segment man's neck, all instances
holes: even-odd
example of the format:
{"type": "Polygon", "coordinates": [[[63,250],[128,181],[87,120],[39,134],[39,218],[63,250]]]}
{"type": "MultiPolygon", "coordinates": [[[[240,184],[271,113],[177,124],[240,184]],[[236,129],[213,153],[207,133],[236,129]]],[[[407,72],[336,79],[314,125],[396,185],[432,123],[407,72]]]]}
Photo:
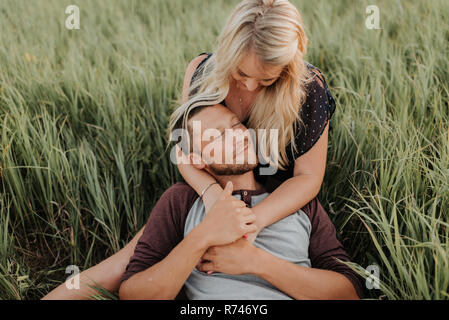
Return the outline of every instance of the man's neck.
{"type": "Polygon", "coordinates": [[[228,181],[231,181],[233,185],[233,190],[259,190],[262,186],[255,180],[254,176],[254,172],[252,170],[240,175],[227,175],[215,176],[215,177],[222,188],[226,188],[225,187],[228,181]]]}

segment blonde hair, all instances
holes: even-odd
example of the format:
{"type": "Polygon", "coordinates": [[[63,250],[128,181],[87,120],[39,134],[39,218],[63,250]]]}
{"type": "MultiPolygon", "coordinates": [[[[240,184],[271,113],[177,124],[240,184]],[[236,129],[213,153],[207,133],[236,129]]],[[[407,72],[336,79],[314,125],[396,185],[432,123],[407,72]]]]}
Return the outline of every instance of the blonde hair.
{"type": "Polygon", "coordinates": [[[217,40],[215,52],[198,70],[197,78],[193,79],[189,91],[189,100],[176,109],[171,116],[170,120],[169,133],[173,130],[174,125],[183,117],[186,129],[188,114],[193,108],[205,105],[214,105],[223,101],[228,95],[232,72],[238,67],[241,60],[252,50],[263,65],[284,66],[283,70],[280,76],[272,85],[262,88],[250,109],[251,113],[248,120],[248,127],[255,129],[278,129],[278,150],[270,150],[269,139],[262,145],[258,144],[266,155],[276,151],[279,169],[285,169],[289,162],[286,151],[289,142],[293,151],[298,151],[295,142],[295,133],[297,129],[297,123],[303,124],[300,114],[300,110],[306,99],[306,85],[312,78],[303,58],[305,54],[308,40],[304,30],[301,17],[295,6],[286,0],[244,0],[238,4],[230,16],[217,40]]]}

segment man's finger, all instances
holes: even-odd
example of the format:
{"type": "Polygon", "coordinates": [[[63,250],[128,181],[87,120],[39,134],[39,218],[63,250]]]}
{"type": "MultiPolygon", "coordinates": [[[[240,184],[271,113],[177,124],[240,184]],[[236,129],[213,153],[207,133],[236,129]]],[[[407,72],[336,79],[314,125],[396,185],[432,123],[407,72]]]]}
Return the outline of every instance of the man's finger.
{"type": "Polygon", "coordinates": [[[255,214],[249,214],[251,215],[246,215],[241,218],[242,219],[241,221],[247,224],[252,223],[256,221],[256,217],[255,214]]]}
{"type": "Polygon", "coordinates": [[[255,215],[251,209],[252,208],[249,208],[245,206],[244,208],[240,209],[240,211],[242,215],[243,216],[245,216],[243,217],[254,215],[255,217],[255,215]]]}
{"type": "Polygon", "coordinates": [[[212,259],[213,255],[207,252],[203,255],[202,259],[204,259],[200,262],[203,263],[210,262],[212,259]]]}
{"type": "Polygon", "coordinates": [[[228,182],[225,187],[224,191],[224,195],[232,195],[233,189],[233,185],[231,181],[228,181],[228,182]]]}
{"type": "Polygon", "coordinates": [[[213,263],[211,262],[206,262],[208,263],[204,263],[200,264],[200,265],[197,269],[200,271],[205,272],[210,271],[214,271],[213,267],[213,263]]]}
{"type": "Polygon", "coordinates": [[[232,201],[232,204],[234,208],[246,208],[246,204],[242,201],[235,198],[235,201],[232,201]]]}
{"type": "Polygon", "coordinates": [[[256,232],[257,230],[257,226],[254,224],[248,224],[250,225],[245,224],[242,226],[242,230],[246,233],[256,232]]]}

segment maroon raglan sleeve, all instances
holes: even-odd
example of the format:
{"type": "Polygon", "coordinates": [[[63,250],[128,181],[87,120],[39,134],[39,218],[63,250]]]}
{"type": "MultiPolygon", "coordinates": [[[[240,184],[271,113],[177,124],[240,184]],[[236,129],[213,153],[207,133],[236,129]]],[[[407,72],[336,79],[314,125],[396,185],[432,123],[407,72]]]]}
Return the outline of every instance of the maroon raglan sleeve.
{"type": "Polygon", "coordinates": [[[335,258],[337,258],[343,261],[350,261],[350,258],[339,241],[336,236],[336,230],[326,211],[324,209],[316,196],[315,198],[304,207],[302,209],[309,217],[312,226],[309,245],[309,257],[313,268],[324,269],[337,272],[345,276],[353,285],[359,297],[363,299],[364,295],[361,279],[358,274],[349,267],[342,263],[338,262],[335,258]]]}
{"type": "Polygon", "coordinates": [[[121,279],[122,282],[128,279],[133,275],[147,269],[165,258],[184,238],[184,228],[186,218],[193,204],[198,197],[197,193],[191,187],[184,183],[176,183],[164,192],[154,207],[145,226],[142,236],[139,239],[132,256],[121,279]]]}

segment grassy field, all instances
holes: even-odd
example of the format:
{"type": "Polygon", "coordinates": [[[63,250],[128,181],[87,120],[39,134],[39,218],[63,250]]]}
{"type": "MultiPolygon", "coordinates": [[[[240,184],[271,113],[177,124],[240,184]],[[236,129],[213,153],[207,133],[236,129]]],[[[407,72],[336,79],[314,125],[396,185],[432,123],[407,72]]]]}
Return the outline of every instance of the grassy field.
{"type": "MultiPolygon", "coordinates": [[[[66,278],[65,268],[72,263],[84,270],[120,249],[146,221],[152,207],[162,192],[180,178],[169,158],[165,148],[168,117],[177,104],[187,63],[202,51],[214,51],[215,41],[226,19],[238,1],[163,0],[84,0],[0,0],[0,299],[38,299],[66,278]],[[73,3],[80,7],[81,30],[67,30],[65,8],[73,3]]],[[[337,101],[329,142],[327,170],[319,198],[337,227],[339,236],[361,274],[368,265],[378,264],[380,272],[380,290],[367,290],[367,297],[397,299],[449,299],[449,23],[449,6],[446,0],[402,1],[297,0],[293,2],[302,13],[310,43],[307,60],[322,70],[337,101]],[[365,7],[372,3],[380,8],[380,31],[365,28],[365,7]]]]}

